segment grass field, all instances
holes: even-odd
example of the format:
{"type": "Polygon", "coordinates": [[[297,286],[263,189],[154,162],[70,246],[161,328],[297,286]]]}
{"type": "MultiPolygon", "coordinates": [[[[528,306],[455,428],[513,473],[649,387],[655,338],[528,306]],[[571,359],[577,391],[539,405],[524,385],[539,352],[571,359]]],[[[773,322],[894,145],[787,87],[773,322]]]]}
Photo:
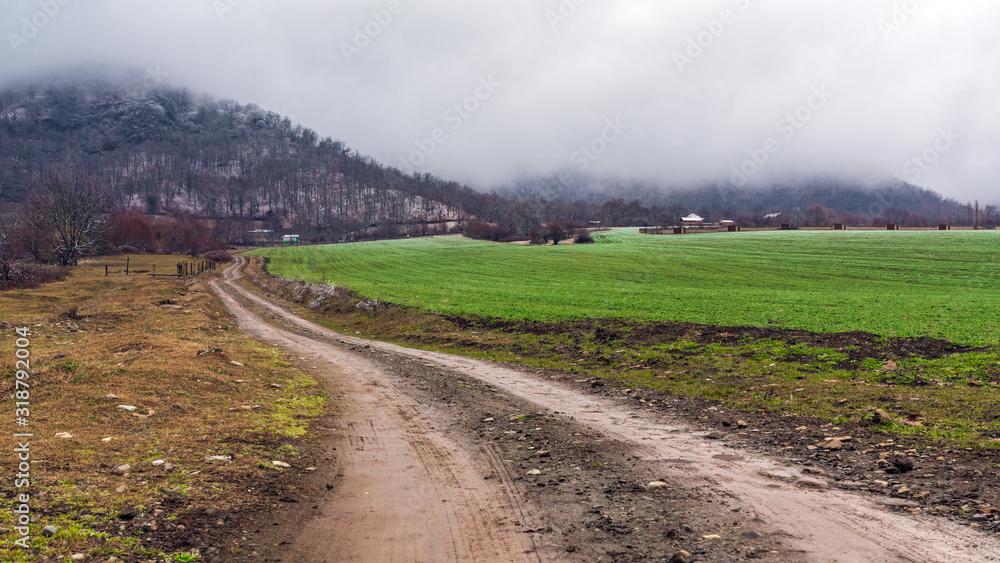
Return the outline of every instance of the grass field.
{"type": "Polygon", "coordinates": [[[531,247],[475,241],[454,236],[340,245],[264,249],[256,252],[271,259],[269,270],[276,275],[348,287],[368,297],[441,313],[485,315],[511,319],[620,318],[796,328],[819,332],[866,331],[886,336],[930,336],[970,345],[998,345],[997,313],[1000,307],[1000,233],[993,231],[833,231],[757,232],[679,236],[640,235],[635,228],[595,234],[596,245],[531,247]]]}

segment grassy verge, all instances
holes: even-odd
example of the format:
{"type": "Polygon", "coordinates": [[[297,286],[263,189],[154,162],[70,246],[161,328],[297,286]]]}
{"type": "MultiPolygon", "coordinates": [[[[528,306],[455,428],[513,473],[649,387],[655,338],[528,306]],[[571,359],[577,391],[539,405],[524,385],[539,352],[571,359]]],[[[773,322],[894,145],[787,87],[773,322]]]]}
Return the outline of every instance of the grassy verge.
{"type": "Polygon", "coordinates": [[[345,290],[279,279],[266,275],[262,260],[257,259],[248,267],[249,283],[290,302],[298,312],[338,331],[415,347],[523,364],[556,371],[557,376],[612,379],[625,386],[659,389],[679,395],[720,401],[728,409],[814,417],[829,423],[866,425],[886,433],[933,441],[942,448],[1000,449],[1000,401],[996,394],[1000,379],[1000,350],[996,347],[965,347],[930,338],[889,338],[862,332],[820,334],[791,330],[618,320],[548,322],[514,321],[493,318],[447,316],[374,301],[345,290]],[[894,420],[879,424],[872,422],[876,408],[887,411],[894,420]]]}
{"type": "MultiPolygon", "coordinates": [[[[324,391],[277,352],[241,335],[204,284],[210,274],[184,279],[104,274],[104,262],[120,270],[124,257],[76,268],[68,279],[32,290],[0,292],[2,380],[6,390],[0,413],[7,432],[31,431],[31,482],[27,490],[12,487],[17,464],[12,452],[3,456],[0,465],[8,476],[2,489],[9,503],[17,493],[29,493],[32,520],[29,550],[13,544],[17,534],[7,532],[0,547],[0,560],[15,562],[50,560],[67,561],[74,552],[105,559],[112,556],[129,560],[194,561],[204,554],[189,546],[211,546],[215,537],[228,533],[226,514],[254,509],[262,500],[250,487],[283,479],[282,473],[301,470],[298,453],[311,421],[325,408],[324,391]],[[14,425],[15,328],[30,328],[30,426],[20,429],[14,425]],[[270,463],[277,459],[293,467],[284,470],[270,463]],[[55,535],[42,534],[43,526],[56,526],[55,535]]],[[[170,271],[181,257],[131,256],[131,268],[170,271]]],[[[13,514],[7,509],[0,516],[0,527],[14,528],[13,514]]]]}

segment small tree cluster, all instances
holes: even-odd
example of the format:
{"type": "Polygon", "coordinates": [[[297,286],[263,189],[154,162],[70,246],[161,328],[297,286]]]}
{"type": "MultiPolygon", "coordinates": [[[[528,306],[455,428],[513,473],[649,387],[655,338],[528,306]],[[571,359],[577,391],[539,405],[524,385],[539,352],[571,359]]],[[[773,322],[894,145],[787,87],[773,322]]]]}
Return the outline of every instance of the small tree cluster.
{"type": "Polygon", "coordinates": [[[477,219],[473,219],[465,223],[463,233],[466,237],[480,240],[501,241],[506,241],[511,240],[512,235],[511,231],[495,224],[485,222],[477,219]]]}

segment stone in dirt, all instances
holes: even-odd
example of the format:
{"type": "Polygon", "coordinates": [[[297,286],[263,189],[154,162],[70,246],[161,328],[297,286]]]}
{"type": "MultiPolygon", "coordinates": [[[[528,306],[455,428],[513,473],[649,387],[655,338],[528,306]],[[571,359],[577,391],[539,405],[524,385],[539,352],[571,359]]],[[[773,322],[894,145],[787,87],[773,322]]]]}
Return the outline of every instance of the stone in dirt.
{"type": "Polygon", "coordinates": [[[82,553],[75,553],[70,557],[71,561],[76,562],[82,562],[86,560],[86,555],[82,553]]]}
{"type": "Polygon", "coordinates": [[[717,432],[712,432],[706,435],[705,438],[708,439],[722,439],[725,435],[721,432],[715,431],[717,432]]]}
{"type": "Polygon", "coordinates": [[[672,555],[671,560],[672,563],[692,563],[693,559],[692,554],[686,551],[682,550],[677,552],[672,555]]]}
{"type": "Polygon", "coordinates": [[[274,460],[275,461],[271,461],[272,465],[283,468],[289,468],[292,466],[291,465],[287,463],[282,461],[274,460]]]}
{"type": "Polygon", "coordinates": [[[55,434],[55,437],[65,439],[69,439],[73,437],[70,433],[66,432],[60,432],[55,434]]]}
{"type": "Polygon", "coordinates": [[[746,421],[742,420],[738,420],[737,422],[737,426],[741,428],[745,428],[749,425],[748,424],[746,421]]]}
{"type": "Polygon", "coordinates": [[[839,450],[843,448],[843,443],[838,439],[831,439],[821,444],[821,447],[832,450],[839,450]]]}
{"type": "Polygon", "coordinates": [[[810,488],[820,489],[824,489],[829,488],[828,482],[818,479],[803,477],[797,480],[796,483],[799,486],[810,488]]]}
{"type": "Polygon", "coordinates": [[[666,487],[669,485],[667,483],[660,481],[654,481],[649,483],[648,483],[647,487],[650,488],[661,488],[666,487]]]}
{"type": "Polygon", "coordinates": [[[128,464],[124,464],[113,468],[112,472],[117,475],[123,475],[132,471],[132,467],[128,464]]]}
{"type": "Polygon", "coordinates": [[[874,417],[874,421],[877,423],[887,423],[893,421],[892,416],[882,409],[876,409],[874,417]]]}
{"type": "Polygon", "coordinates": [[[138,510],[134,506],[128,505],[124,505],[120,508],[118,516],[120,520],[131,520],[138,516],[138,510]]]}
{"type": "Polygon", "coordinates": [[[47,525],[49,526],[45,526],[42,530],[42,534],[47,536],[51,536],[55,535],[58,531],[58,527],[51,525],[47,525]]]}
{"type": "Polygon", "coordinates": [[[891,464],[898,468],[900,472],[905,473],[913,470],[914,466],[913,460],[904,455],[899,454],[888,457],[887,459],[891,464]]]}

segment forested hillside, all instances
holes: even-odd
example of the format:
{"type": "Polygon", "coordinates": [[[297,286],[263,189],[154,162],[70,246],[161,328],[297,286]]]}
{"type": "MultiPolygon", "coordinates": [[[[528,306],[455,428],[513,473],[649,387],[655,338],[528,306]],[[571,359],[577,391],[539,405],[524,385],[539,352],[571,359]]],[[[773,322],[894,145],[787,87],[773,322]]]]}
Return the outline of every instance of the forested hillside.
{"type": "Polygon", "coordinates": [[[613,196],[627,201],[640,200],[645,206],[667,210],[676,216],[694,211],[709,220],[732,219],[751,224],[767,214],[781,210],[787,222],[813,226],[825,226],[835,222],[859,225],[892,222],[909,226],[929,226],[938,224],[969,225],[1000,222],[1000,215],[994,205],[979,206],[978,202],[963,203],[943,197],[935,191],[889,177],[876,182],[866,182],[842,178],[813,177],[793,182],[784,182],[761,187],[735,187],[724,183],[683,188],[663,186],[659,183],[600,179],[564,174],[556,177],[524,179],[506,187],[499,192],[510,197],[536,198],[557,202],[603,203],[613,196]]]}
{"type": "Polygon", "coordinates": [[[333,240],[378,225],[385,227],[458,220],[462,214],[486,215],[496,207],[496,198],[428,175],[413,177],[385,167],[336,140],[324,138],[278,114],[255,106],[200,96],[178,89],[95,81],[9,87],[0,92],[0,199],[17,202],[24,200],[41,172],[54,165],[85,168],[106,185],[113,205],[154,214],[186,213],[197,217],[231,224],[232,233],[246,229],[251,219],[267,222],[267,227],[300,231],[311,238],[333,240]]]}
{"type": "MultiPolygon", "coordinates": [[[[763,216],[781,211],[782,222],[821,227],[836,221],[858,226],[892,222],[907,226],[983,224],[1000,222],[996,207],[947,200],[932,191],[890,178],[874,186],[841,179],[812,179],[754,189],[721,185],[678,188],[655,183],[605,180],[570,175],[524,180],[490,194],[427,174],[408,175],[349,148],[344,142],[324,137],[280,115],[256,106],[194,94],[186,90],[144,83],[141,79],[62,79],[8,86],[0,91],[0,202],[19,204],[44,185],[52,168],[92,176],[106,197],[103,213],[139,225],[138,212],[162,227],[199,220],[213,239],[226,243],[248,242],[250,232],[296,233],[312,243],[463,231],[472,236],[497,240],[526,238],[556,225],[585,226],[597,221],[606,226],[670,224],[694,211],[709,220],[732,219],[744,225],[768,224],[763,216]]],[[[118,234],[104,238],[102,248],[123,247],[154,248],[148,237],[118,234]]],[[[177,248],[198,248],[198,244],[178,243],[177,248]]],[[[154,228],[153,237],[159,241],[164,234],[154,228]]]]}

